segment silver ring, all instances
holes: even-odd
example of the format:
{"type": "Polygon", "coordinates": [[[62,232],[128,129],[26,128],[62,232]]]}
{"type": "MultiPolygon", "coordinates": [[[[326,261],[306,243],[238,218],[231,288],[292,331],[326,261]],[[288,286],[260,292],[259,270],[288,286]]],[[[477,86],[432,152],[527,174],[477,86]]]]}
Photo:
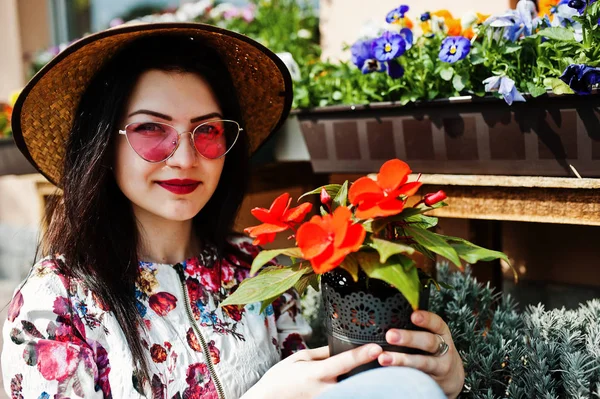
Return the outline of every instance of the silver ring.
{"type": "Polygon", "coordinates": [[[435,334],[440,340],[440,342],[437,351],[432,355],[439,357],[444,355],[448,352],[449,348],[449,346],[441,335],[437,334],[435,334]]]}

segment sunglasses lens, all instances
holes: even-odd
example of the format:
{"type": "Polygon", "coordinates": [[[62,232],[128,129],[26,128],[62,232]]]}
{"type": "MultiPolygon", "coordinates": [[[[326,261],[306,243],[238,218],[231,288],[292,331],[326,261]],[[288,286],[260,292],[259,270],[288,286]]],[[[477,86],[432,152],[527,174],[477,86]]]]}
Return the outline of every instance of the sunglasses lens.
{"type": "Polygon", "coordinates": [[[164,160],[169,157],[177,145],[178,135],[177,131],[170,126],[155,122],[144,122],[142,123],[134,123],[127,126],[126,129],[127,138],[134,151],[141,157],[147,161],[154,162],[159,162],[164,160]]]}
{"type": "Polygon", "coordinates": [[[240,129],[239,125],[234,121],[217,120],[204,123],[196,128],[194,132],[194,140],[197,151],[206,158],[211,159],[216,159],[221,157],[227,153],[235,143],[238,137],[240,129]]]}

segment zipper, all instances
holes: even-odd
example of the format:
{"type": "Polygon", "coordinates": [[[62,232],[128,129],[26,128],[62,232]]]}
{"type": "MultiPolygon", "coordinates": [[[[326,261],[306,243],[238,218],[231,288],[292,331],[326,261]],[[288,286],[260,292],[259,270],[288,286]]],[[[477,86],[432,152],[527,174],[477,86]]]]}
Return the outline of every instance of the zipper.
{"type": "Polygon", "coordinates": [[[212,360],[208,346],[199,328],[193,315],[186,286],[185,285],[183,276],[180,275],[180,281],[184,297],[185,303],[185,307],[188,318],[190,321],[197,337],[199,339],[209,370],[212,379],[217,391],[219,399],[225,399],[225,395],[221,383],[218,378],[212,360]]]}

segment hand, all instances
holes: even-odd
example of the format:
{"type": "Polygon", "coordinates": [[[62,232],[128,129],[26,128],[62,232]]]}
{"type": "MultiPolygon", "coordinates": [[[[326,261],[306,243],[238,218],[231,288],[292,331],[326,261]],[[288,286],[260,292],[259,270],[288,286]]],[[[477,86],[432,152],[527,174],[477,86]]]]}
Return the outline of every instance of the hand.
{"type": "Polygon", "coordinates": [[[441,356],[407,354],[385,351],[377,359],[382,366],[404,366],[416,368],[431,376],[440,386],[446,395],[452,399],[456,398],[461,391],[464,383],[464,373],[463,362],[454,345],[451,334],[447,325],[438,315],[425,311],[417,311],[412,314],[411,319],[414,324],[429,331],[418,331],[391,329],[386,333],[386,339],[389,344],[419,349],[433,354],[438,351],[440,340],[435,334],[441,335],[449,347],[448,352],[441,356]]]}
{"type": "Polygon", "coordinates": [[[374,344],[369,344],[330,357],[328,346],[313,349],[302,350],[283,360],[271,368],[241,399],[296,399],[313,398],[331,386],[337,383],[337,377],[348,372],[357,367],[377,359],[383,352],[381,346],[374,344]]]}

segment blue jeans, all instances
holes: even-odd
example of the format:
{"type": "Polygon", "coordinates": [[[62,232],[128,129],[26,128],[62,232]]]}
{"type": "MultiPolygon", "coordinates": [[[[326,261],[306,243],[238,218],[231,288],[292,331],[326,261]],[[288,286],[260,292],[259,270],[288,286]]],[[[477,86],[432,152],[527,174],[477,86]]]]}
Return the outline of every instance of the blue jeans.
{"type": "Polygon", "coordinates": [[[431,377],[420,371],[412,368],[404,367],[383,367],[363,372],[340,382],[317,397],[317,399],[427,399],[447,399],[440,387],[431,377]]]}

